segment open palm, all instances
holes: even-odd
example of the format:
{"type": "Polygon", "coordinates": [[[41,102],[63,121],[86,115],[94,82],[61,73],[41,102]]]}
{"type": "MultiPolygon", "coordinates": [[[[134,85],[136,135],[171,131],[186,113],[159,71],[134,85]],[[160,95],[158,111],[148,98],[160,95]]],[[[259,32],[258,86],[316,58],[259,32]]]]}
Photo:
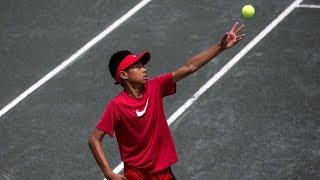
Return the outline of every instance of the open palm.
{"type": "Polygon", "coordinates": [[[243,30],[244,25],[240,25],[239,22],[236,22],[233,26],[230,31],[226,32],[226,33],[223,38],[221,42],[222,46],[226,49],[233,47],[236,44],[242,39],[245,37],[245,34],[241,34],[242,28],[243,30]]]}

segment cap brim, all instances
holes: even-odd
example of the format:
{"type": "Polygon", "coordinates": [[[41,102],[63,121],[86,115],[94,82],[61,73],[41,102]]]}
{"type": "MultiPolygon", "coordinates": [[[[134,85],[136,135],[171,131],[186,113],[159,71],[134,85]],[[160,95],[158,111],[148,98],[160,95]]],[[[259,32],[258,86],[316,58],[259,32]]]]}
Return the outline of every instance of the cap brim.
{"type": "Polygon", "coordinates": [[[146,52],[143,52],[137,55],[139,57],[137,59],[144,65],[148,63],[150,61],[151,57],[151,56],[150,52],[144,51],[146,52]]]}

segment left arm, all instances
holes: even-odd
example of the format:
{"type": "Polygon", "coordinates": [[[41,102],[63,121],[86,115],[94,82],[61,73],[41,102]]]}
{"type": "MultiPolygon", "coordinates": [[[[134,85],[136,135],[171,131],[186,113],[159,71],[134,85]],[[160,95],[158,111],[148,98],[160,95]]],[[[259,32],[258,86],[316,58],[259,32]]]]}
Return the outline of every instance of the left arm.
{"type": "Polygon", "coordinates": [[[173,72],[173,79],[174,83],[175,83],[187,76],[195,72],[204,65],[219,54],[226,49],[230,48],[239,42],[245,35],[246,34],[243,34],[239,35],[244,25],[240,26],[238,22],[236,23],[235,23],[230,31],[226,33],[222,40],[219,44],[214,45],[206,50],[192,57],[186,61],[184,65],[183,65],[173,72]]]}

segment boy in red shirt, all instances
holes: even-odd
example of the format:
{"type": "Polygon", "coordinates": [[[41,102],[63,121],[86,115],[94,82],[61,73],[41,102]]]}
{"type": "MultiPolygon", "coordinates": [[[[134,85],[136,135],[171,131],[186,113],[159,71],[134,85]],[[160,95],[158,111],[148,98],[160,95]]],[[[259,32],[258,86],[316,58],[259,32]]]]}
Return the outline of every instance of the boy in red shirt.
{"type": "Polygon", "coordinates": [[[115,84],[121,84],[124,90],[110,100],[94,130],[91,134],[89,140],[89,145],[92,152],[105,177],[110,180],[124,179],[133,180],[166,180],[175,179],[170,166],[178,161],[176,151],[163,109],[163,103],[162,99],[166,96],[173,95],[176,91],[176,82],[193,73],[212,59],[224,50],[233,46],[241,40],[245,35],[240,33],[243,27],[238,22],[233,25],[231,30],[227,32],[220,43],[187,60],[185,64],[173,72],[160,75],[152,79],[148,80],[147,70],[143,66],[148,63],[151,57],[150,52],[144,52],[137,54],[133,54],[129,51],[120,51],[112,55],[109,64],[109,70],[112,76],[116,80],[115,84]],[[124,163],[124,175],[117,174],[113,173],[105,156],[101,142],[105,134],[109,134],[112,138],[115,132],[119,148],[121,159],[124,163]]]}

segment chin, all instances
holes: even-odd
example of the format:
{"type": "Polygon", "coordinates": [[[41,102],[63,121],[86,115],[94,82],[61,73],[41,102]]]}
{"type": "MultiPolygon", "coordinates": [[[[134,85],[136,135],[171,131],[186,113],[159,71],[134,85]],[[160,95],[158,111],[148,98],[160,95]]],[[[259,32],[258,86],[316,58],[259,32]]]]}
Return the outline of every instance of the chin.
{"type": "Polygon", "coordinates": [[[142,80],[142,82],[143,84],[147,82],[149,80],[146,78],[142,80]]]}

